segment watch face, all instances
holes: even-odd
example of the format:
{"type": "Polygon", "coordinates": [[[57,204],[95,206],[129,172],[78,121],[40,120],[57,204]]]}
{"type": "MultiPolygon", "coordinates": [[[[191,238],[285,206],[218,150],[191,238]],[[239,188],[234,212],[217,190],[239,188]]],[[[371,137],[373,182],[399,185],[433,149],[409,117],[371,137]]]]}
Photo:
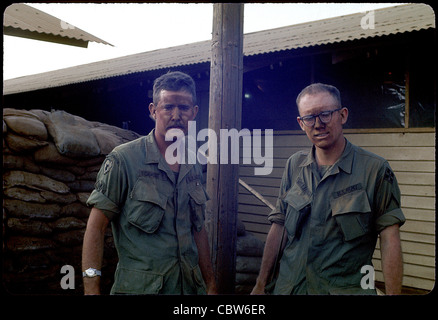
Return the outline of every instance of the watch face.
{"type": "Polygon", "coordinates": [[[95,271],[92,269],[87,269],[85,272],[87,275],[88,276],[90,277],[95,275],[95,271]]]}

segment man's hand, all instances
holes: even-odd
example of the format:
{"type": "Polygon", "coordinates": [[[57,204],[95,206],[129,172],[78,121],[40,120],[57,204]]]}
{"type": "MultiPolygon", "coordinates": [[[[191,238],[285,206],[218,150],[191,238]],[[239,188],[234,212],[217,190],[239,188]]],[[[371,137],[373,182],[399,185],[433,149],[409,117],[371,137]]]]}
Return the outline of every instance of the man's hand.
{"type": "Polygon", "coordinates": [[[250,294],[253,295],[264,295],[266,294],[265,290],[265,286],[260,283],[257,280],[257,282],[250,294]]]}

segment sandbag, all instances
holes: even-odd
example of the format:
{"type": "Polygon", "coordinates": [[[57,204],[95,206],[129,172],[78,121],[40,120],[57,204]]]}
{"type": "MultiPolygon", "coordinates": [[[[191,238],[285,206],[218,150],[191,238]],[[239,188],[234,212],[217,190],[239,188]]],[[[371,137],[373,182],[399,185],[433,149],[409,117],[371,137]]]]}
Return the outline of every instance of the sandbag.
{"type": "Polygon", "coordinates": [[[31,251],[56,248],[57,244],[53,241],[49,239],[33,237],[11,236],[7,242],[7,246],[8,250],[16,252],[27,251],[31,251]]]}
{"type": "Polygon", "coordinates": [[[77,165],[78,161],[78,160],[69,157],[64,155],[60,154],[58,149],[57,148],[53,143],[49,142],[48,145],[36,150],[34,154],[34,158],[35,162],[39,163],[40,162],[44,162],[53,163],[59,165],[77,165]]]}
{"type": "Polygon", "coordinates": [[[53,220],[59,217],[61,213],[61,206],[57,204],[43,204],[39,203],[25,202],[20,200],[10,199],[4,199],[4,207],[8,213],[8,218],[13,217],[22,219],[39,220],[53,220]]]}
{"type": "Polygon", "coordinates": [[[8,172],[3,175],[3,183],[4,187],[24,186],[32,189],[53,191],[54,192],[64,194],[70,192],[69,187],[65,184],[61,182],[54,180],[43,175],[35,174],[23,171],[14,170],[8,172]]]}
{"type": "Polygon", "coordinates": [[[247,256],[253,256],[260,257],[263,255],[264,247],[264,243],[259,239],[252,234],[247,232],[246,232],[244,236],[240,236],[237,238],[237,242],[236,249],[238,255],[247,256]]]}
{"type": "Polygon", "coordinates": [[[20,153],[23,152],[31,151],[42,147],[48,144],[48,142],[24,137],[16,134],[15,134],[10,133],[6,135],[5,140],[10,150],[20,153]]]}
{"type": "Polygon", "coordinates": [[[34,138],[40,140],[47,140],[48,134],[45,124],[35,117],[21,116],[4,116],[3,118],[9,128],[16,133],[20,135],[29,137],[34,138]]]}
{"type": "Polygon", "coordinates": [[[45,222],[33,220],[29,220],[14,218],[9,218],[7,222],[8,228],[15,233],[26,235],[30,235],[43,236],[48,235],[52,233],[52,228],[45,222]]]}
{"type": "Polygon", "coordinates": [[[141,136],[132,131],[121,129],[117,127],[103,124],[95,123],[95,127],[91,128],[91,130],[95,136],[101,149],[101,153],[106,155],[110,153],[115,147],[119,145],[136,139],[141,136]]]}
{"type": "Polygon", "coordinates": [[[123,141],[123,140],[109,131],[101,129],[102,128],[92,128],[91,131],[94,135],[97,141],[100,148],[101,153],[105,155],[109,154],[114,148],[124,142],[123,141]]]}
{"type": "Polygon", "coordinates": [[[90,130],[91,125],[87,125],[88,122],[79,117],[76,117],[64,111],[53,111],[50,115],[48,121],[46,122],[47,128],[55,143],[56,147],[60,154],[73,157],[92,157],[100,154],[100,149],[97,141],[94,135],[90,130]]]}
{"type": "Polygon", "coordinates": [[[236,270],[240,273],[253,273],[257,274],[259,272],[261,263],[262,257],[257,257],[243,256],[237,255],[236,260],[236,270]]]}

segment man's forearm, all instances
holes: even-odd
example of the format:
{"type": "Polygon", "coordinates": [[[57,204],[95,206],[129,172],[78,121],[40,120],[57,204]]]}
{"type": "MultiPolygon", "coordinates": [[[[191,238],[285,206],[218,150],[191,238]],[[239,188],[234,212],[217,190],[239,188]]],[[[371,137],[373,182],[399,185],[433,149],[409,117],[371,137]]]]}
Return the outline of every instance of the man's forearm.
{"type": "Polygon", "coordinates": [[[216,294],[217,292],[216,282],[211,261],[210,256],[210,252],[208,238],[207,233],[204,226],[200,232],[194,232],[194,236],[197,247],[198,248],[199,264],[204,281],[207,286],[207,294],[216,294]]]}
{"type": "MultiPolygon", "coordinates": [[[[84,235],[82,257],[82,270],[85,270],[89,268],[93,268],[101,270],[104,247],[104,237],[106,228],[108,224],[108,221],[101,211],[93,207],[88,221],[86,231],[84,235]]],[[[100,294],[100,275],[92,278],[84,278],[84,294],[100,294]]]]}
{"type": "Polygon", "coordinates": [[[401,247],[399,232],[399,225],[395,225],[386,228],[381,232],[380,237],[382,264],[382,270],[384,278],[386,294],[401,294],[403,271],[403,267],[401,247]]]}
{"type": "Polygon", "coordinates": [[[268,234],[265,246],[263,255],[259,274],[257,278],[256,284],[251,294],[263,294],[266,286],[273,271],[279,252],[282,251],[285,245],[285,241],[283,241],[281,249],[280,246],[284,232],[283,231],[284,227],[278,224],[273,223],[268,234]]]}

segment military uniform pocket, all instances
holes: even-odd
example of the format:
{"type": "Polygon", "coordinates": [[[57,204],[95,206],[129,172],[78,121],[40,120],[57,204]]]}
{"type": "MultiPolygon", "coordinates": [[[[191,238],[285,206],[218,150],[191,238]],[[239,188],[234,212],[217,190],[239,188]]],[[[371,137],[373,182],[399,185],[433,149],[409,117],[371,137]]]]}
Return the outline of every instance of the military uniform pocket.
{"type": "Polygon", "coordinates": [[[115,282],[113,287],[111,291],[112,294],[158,294],[162,288],[163,284],[163,275],[155,273],[148,271],[137,270],[124,268],[117,268],[115,276],[115,282]]]}
{"type": "Polygon", "coordinates": [[[207,196],[201,184],[189,191],[190,200],[189,200],[191,221],[193,225],[198,233],[202,228],[204,223],[205,217],[205,211],[207,199],[207,196]]]}
{"type": "Polygon", "coordinates": [[[167,195],[159,192],[153,183],[148,183],[142,180],[138,180],[135,185],[131,193],[132,204],[132,208],[128,214],[128,222],[147,233],[154,233],[160,225],[164,215],[167,203],[168,197],[167,195]]]}
{"type": "Polygon", "coordinates": [[[365,191],[361,189],[361,191],[346,194],[342,196],[331,200],[330,202],[332,211],[332,215],[341,229],[344,236],[344,241],[350,241],[369,233],[372,231],[372,226],[371,222],[372,216],[371,209],[367,195],[365,191]]]}
{"type": "Polygon", "coordinates": [[[311,196],[308,194],[304,194],[297,190],[297,186],[295,184],[290,190],[284,197],[284,201],[288,204],[286,212],[285,223],[285,227],[288,233],[288,237],[294,237],[298,240],[300,238],[304,225],[310,216],[311,210],[311,196]]]}

